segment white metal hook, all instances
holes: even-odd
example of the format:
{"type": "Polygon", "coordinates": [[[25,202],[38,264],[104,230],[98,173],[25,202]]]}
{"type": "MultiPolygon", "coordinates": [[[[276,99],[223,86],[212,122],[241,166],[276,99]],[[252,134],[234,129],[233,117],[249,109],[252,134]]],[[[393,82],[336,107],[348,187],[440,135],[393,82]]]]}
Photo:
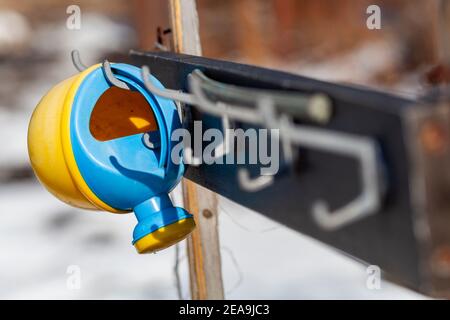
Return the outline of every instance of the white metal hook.
{"type": "MultiPolygon", "coordinates": [[[[224,131],[228,132],[227,128],[229,125],[229,118],[232,117],[238,118],[241,122],[244,116],[246,122],[261,123],[260,118],[258,121],[258,115],[251,109],[233,106],[219,102],[213,102],[208,99],[201,88],[201,79],[198,73],[194,71],[191,76],[189,81],[190,87],[197,101],[197,106],[205,111],[222,117],[224,131]]],[[[246,168],[240,168],[238,171],[238,181],[241,188],[246,191],[251,192],[260,191],[273,183],[275,177],[268,175],[262,175],[254,179],[250,178],[250,174],[246,168]]],[[[221,144],[218,149],[223,148],[224,145],[226,149],[225,155],[229,152],[230,137],[226,135],[225,144],[221,144]]],[[[273,105],[272,100],[269,104],[273,105]]]]}
{"type": "MultiPolygon", "coordinates": [[[[198,82],[193,85],[193,95],[196,102],[196,106],[207,109],[215,110],[219,109],[224,111],[223,114],[220,114],[222,124],[222,128],[224,135],[224,141],[222,141],[220,145],[215,148],[214,153],[214,158],[217,159],[221,158],[229,153],[230,149],[230,145],[231,139],[230,134],[230,118],[227,113],[228,109],[228,105],[222,102],[214,102],[209,100],[203,92],[200,86],[197,86],[198,82]]],[[[198,80],[192,80],[195,82],[198,80]]]]}
{"type": "Polygon", "coordinates": [[[186,93],[179,91],[170,89],[160,88],[153,84],[150,78],[150,74],[151,76],[150,70],[148,66],[144,65],[141,69],[141,73],[144,83],[144,84],[149,91],[158,96],[169,99],[181,102],[187,104],[192,105],[196,102],[194,97],[192,94],[186,93]]]}
{"type": "Polygon", "coordinates": [[[237,175],[238,179],[239,185],[244,191],[251,192],[256,192],[266,188],[271,185],[274,181],[273,175],[261,175],[256,178],[251,179],[249,171],[245,168],[240,168],[237,175]]]}
{"type": "MultiPolygon", "coordinates": [[[[115,86],[124,89],[129,90],[129,86],[124,82],[116,78],[111,69],[111,66],[108,60],[105,60],[102,64],[102,66],[105,76],[110,83],[115,86]]],[[[87,69],[86,65],[81,61],[81,59],[80,54],[78,50],[72,50],[71,52],[71,56],[72,62],[75,68],[80,72],[81,72],[87,69]]]]}
{"type": "Polygon", "coordinates": [[[264,96],[259,99],[257,103],[260,114],[266,127],[272,129],[277,129],[280,131],[280,135],[283,145],[283,149],[282,147],[285,162],[288,164],[292,164],[294,158],[293,154],[292,145],[290,137],[290,129],[293,125],[290,117],[284,114],[277,119],[274,102],[269,96],[264,96]]]}
{"type": "MultiPolygon", "coordinates": [[[[222,111],[215,115],[222,115],[222,125],[225,135],[225,141],[215,149],[215,157],[219,158],[229,153],[231,138],[228,133],[230,125],[230,116],[229,105],[221,102],[211,102],[206,96],[200,86],[200,81],[195,75],[191,77],[189,82],[193,93],[196,98],[197,105],[210,113],[216,113],[218,109],[222,111]]],[[[244,190],[248,192],[257,192],[267,187],[273,183],[274,177],[270,175],[262,175],[256,178],[252,179],[249,172],[246,168],[240,168],[237,175],[239,186],[244,190]]],[[[255,116],[253,112],[252,119],[255,122],[255,116]]],[[[245,110],[244,115],[248,109],[245,110]]]]}
{"type": "Polygon", "coordinates": [[[102,66],[105,76],[109,82],[113,85],[122,89],[129,90],[130,90],[129,86],[124,82],[116,78],[112,71],[111,66],[108,60],[104,60],[104,61],[102,64],[102,66]]]}
{"type": "MultiPolygon", "coordinates": [[[[203,74],[200,70],[196,69],[191,73],[190,77],[194,77],[201,82],[201,86],[204,92],[210,93],[215,96],[222,97],[225,101],[229,101],[231,105],[238,104],[232,107],[238,107],[239,112],[248,112],[249,108],[239,108],[243,105],[256,107],[259,100],[266,96],[270,97],[276,106],[278,111],[285,112],[297,117],[320,124],[324,124],[328,122],[331,116],[332,110],[332,102],[329,97],[323,94],[308,94],[295,92],[282,92],[278,90],[272,90],[252,88],[241,87],[234,85],[222,83],[209,78],[203,74]]],[[[251,107],[250,112],[255,110],[251,107]]]]}
{"type": "Polygon", "coordinates": [[[313,205],[312,210],[313,217],[320,226],[327,230],[335,230],[350,223],[368,216],[377,212],[380,207],[380,195],[381,185],[377,162],[377,155],[376,144],[372,139],[343,133],[333,132],[328,132],[324,130],[297,126],[290,129],[292,141],[297,144],[312,148],[354,157],[359,160],[360,168],[360,175],[362,179],[362,191],[358,197],[343,207],[334,212],[330,212],[328,206],[324,200],[319,200],[313,205]]]}
{"type": "Polygon", "coordinates": [[[231,141],[230,130],[231,128],[229,116],[225,115],[221,118],[222,125],[222,129],[224,134],[224,139],[220,144],[220,145],[215,148],[214,153],[214,157],[215,159],[219,159],[225,156],[230,152],[231,146],[230,147],[231,141]]]}
{"type": "MultiPolygon", "coordinates": [[[[154,85],[150,80],[150,71],[147,66],[143,66],[141,71],[144,84],[149,91],[158,96],[177,101],[182,103],[189,104],[194,106],[207,105],[207,108],[214,108],[214,105],[219,105],[219,103],[210,102],[205,96],[200,94],[200,100],[199,97],[199,92],[201,89],[194,94],[185,93],[180,91],[168,89],[161,89],[154,85]]],[[[221,158],[229,152],[229,132],[230,122],[229,118],[226,114],[221,116],[223,129],[225,136],[225,141],[220,144],[214,151],[215,158],[221,158]]],[[[195,166],[201,165],[201,160],[193,156],[192,149],[187,148],[185,149],[186,155],[185,160],[195,166]]],[[[226,109],[226,105],[222,104],[221,108],[226,109]]]]}
{"type": "Polygon", "coordinates": [[[148,132],[144,134],[142,138],[143,143],[147,148],[152,149],[158,149],[160,146],[160,142],[159,133],[156,137],[151,134],[153,133],[148,132]]]}
{"type": "Polygon", "coordinates": [[[293,123],[291,118],[287,115],[284,114],[279,117],[280,134],[282,142],[282,148],[284,156],[284,161],[288,164],[292,164],[294,161],[294,153],[292,145],[292,143],[289,132],[290,132],[291,127],[293,127],[293,123]]]}
{"type": "Polygon", "coordinates": [[[194,70],[188,77],[189,88],[195,98],[193,99],[195,100],[194,105],[204,112],[220,117],[227,116],[231,119],[236,120],[243,121],[249,123],[259,123],[254,111],[250,108],[241,107],[229,104],[221,103],[215,103],[210,101],[206,96],[201,86],[202,80],[201,72],[198,70],[194,70]]]}
{"type": "Polygon", "coordinates": [[[83,70],[87,69],[86,65],[81,61],[80,54],[78,50],[72,50],[71,52],[71,56],[72,62],[75,68],[80,72],[85,71],[83,70]]]}

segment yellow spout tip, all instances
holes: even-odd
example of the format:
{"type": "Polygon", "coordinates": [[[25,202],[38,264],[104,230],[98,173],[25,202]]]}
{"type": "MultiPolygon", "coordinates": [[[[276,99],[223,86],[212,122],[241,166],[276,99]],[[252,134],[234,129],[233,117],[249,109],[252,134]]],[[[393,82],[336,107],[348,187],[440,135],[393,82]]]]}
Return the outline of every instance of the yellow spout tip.
{"type": "Polygon", "coordinates": [[[186,238],[195,228],[195,222],[193,218],[186,218],[175,223],[168,225],[157,230],[145,236],[134,243],[135,248],[139,254],[150,253],[156,252],[166,248],[186,238]]]}

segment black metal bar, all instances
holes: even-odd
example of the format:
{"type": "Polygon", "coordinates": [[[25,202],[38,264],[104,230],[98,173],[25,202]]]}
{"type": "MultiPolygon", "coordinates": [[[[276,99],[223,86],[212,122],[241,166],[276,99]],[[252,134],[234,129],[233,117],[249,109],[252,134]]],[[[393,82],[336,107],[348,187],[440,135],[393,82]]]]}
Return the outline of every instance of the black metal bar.
{"type": "MultiPolygon", "coordinates": [[[[155,76],[168,88],[187,90],[187,77],[194,69],[200,69],[210,78],[223,83],[251,88],[290,91],[300,93],[324,93],[332,99],[334,108],[333,115],[325,129],[377,139],[380,149],[379,159],[387,180],[382,209],[374,215],[335,231],[325,231],[317,225],[310,215],[311,204],[318,198],[326,198],[333,208],[340,207],[355,197],[361,188],[358,177],[358,164],[352,159],[313,150],[301,149],[293,170],[284,165],[277,175],[274,184],[263,190],[253,193],[241,191],[237,186],[238,165],[202,165],[198,167],[189,167],[186,173],[187,178],[287,226],[312,237],[370,264],[378,265],[396,281],[422,292],[432,292],[426,266],[428,238],[417,234],[417,216],[426,217],[427,211],[416,206],[415,198],[418,194],[412,192],[416,179],[412,179],[414,157],[409,147],[417,141],[407,129],[411,123],[410,114],[423,109],[434,112],[432,107],[427,108],[414,101],[363,88],[318,81],[291,74],[247,65],[164,52],[131,52],[132,63],[138,66],[148,65],[155,76]]],[[[220,127],[220,120],[193,110],[191,120],[203,119],[203,130],[220,127]]],[[[439,192],[448,192],[447,187],[439,186],[439,192]]],[[[246,166],[250,171],[255,172],[255,166],[246,166]]],[[[247,128],[246,124],[236,123],[238,127],[247,128]]]]}

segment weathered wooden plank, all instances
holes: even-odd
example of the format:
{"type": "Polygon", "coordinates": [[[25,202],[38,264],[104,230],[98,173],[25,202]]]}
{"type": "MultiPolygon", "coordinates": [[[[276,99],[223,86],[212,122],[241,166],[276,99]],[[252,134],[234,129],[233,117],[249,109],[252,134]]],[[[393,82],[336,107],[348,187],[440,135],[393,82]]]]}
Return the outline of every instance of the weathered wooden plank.
{"type": "MultiPolygon", "coordinates": [[[[218,233],[218,220],[217,199],[214,193],[197,185],[189,180],[183,180],[184,200],[186,209],[193,214],[197,225],[196,229],[188,240],[188,253],[190,272],[191,294],[192,299],[223,299],[224,297],[221,267],[220,247],[218,233]]],[[[195,0],[170,0],[169,5],[173,37],[173,46],[176,52],[197,55],[201,55],[201,47],[199,33],[198,17],[195,0]]]]}

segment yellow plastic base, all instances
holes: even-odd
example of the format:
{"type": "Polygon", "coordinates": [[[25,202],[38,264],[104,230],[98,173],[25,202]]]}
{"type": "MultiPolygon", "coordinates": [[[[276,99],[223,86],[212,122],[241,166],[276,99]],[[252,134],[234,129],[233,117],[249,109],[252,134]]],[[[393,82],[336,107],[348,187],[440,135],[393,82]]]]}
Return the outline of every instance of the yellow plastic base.
{"type": "Polygon", "coordinates": [[[186,238],[195,228],[195,222],[193,218],[187,218],[161,228],[153,232],[138,240],[134,245],[138,253],[142,254],[146,253],[150,253],[164,249],[186,238]]]}
{"type": "Polygon", "coordinates": [[[118,213],[123,213],[102,201],[90,188],[82,176],[75,159],[71,141],[71,122],[72,106],[81,84],[90,73],[102,66],[97,64],[70,78],[53,87],[40,101],[31,118],[28,133],[28,147],[31,164],[39,180],[48,190],[61,200],[73,206],[87,209],[102,210],[118,213]]]}

